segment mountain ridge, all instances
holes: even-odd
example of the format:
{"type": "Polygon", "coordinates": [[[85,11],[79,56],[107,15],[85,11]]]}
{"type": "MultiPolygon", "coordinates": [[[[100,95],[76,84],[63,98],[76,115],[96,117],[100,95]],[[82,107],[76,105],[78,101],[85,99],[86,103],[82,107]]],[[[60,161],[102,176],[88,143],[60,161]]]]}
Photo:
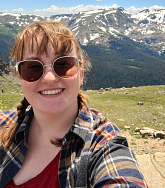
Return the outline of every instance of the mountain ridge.
{"type": "Polygon", "coordinates": [[[0,58],[1,58],[8,62],[8,57],[14,41],[14,38],[19,30],[23,27],[30,24],[35,21],[43,21],[48,20],[60,22],[70,28],[75,34],[81,46],[88,54],[93,64],[92,71],[86,75],[87,81],[83,89],[98,89],[101,87],[130,87],[142,85],[154,85],[165,84],[165,75],[163,71],[165,68],[165,24],[165,9],[154,9],[156,10],[148,9],[144,10],[134,15],[129,13],[121,7],[117,8],[103,9],[82,12],[74,14],[69,14],[53,15],[49,17],[44,17],[32,14],[18,14],[0,13],[0,58]]]}

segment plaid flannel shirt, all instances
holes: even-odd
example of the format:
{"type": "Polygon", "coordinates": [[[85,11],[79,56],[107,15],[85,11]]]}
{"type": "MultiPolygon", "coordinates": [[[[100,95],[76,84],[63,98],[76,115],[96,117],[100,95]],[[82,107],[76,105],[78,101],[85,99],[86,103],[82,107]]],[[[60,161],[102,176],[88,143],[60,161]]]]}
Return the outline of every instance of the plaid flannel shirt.
{"type": "MultiPolygon", "coordinates": [[[[127,141],[118,128],[98,111],[88,107],[86,111],[82,109],[78,115],[74,123],[66,135],[64,136],[61,149],[61,154],[59,164],[59,180],[61,188],[72,188],[76,187],[79,188],[92,187],[99,188],[103,187],[120,188],[147,188],[146,183],[139,169],[137,162],[133,153],[128,147],[127,141]]],[[[1,146],[0,149],[0,188],[4,188],[8,183],[16,174],[22,166],[23,160],[28,148],[27,144],[28,140],[28,134],[31,120],[33,116],[33,111],[31,107],[26,113],[26,115],[15,134],[14,140],[9,148],[5,149],[1,146]]],[[[11,110],[0,114],[0,125],[2,128],[8,124],[17,122],[17,117],[16,110],[11,110]]]]}

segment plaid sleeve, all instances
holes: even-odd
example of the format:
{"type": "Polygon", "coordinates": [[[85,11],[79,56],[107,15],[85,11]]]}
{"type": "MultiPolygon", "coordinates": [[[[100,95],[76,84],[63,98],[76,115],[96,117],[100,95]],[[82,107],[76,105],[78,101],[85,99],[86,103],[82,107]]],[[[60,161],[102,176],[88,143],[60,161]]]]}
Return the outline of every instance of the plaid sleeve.
{"type": "Polygon", "coordinates": [[[94,149],[91,156],[90,155],[89,164],[89,169],[88,167],[89,172],[90,182],[91,187],[100,188],[104,187],[108,188],[109,187],[114,188],[112,187],[119,188],[147,188],[147,186],[143,176],[140,171],[136,160],[134,154],[131,149],[130,150],[127,146],[127,142],[126,138],[118,136],[115,137],[109,141],[105,141],[103,145],[102,143],[96,150],[94,149]]]}
{"type": "Polygon", "coordinates": [[[0,113],[0,125],[1,129],[2,127],[8,125],[6,124],[11,124],[16,122],[17,118],[17,113],[16,109],[11,110],[7,111],[6,111],[2,113],[0,113]]]}

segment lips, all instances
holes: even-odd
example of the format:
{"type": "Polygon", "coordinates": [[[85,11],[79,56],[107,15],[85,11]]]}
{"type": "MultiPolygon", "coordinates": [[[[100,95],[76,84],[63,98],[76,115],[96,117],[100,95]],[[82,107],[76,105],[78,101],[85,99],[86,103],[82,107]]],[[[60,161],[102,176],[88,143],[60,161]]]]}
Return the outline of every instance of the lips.
{"type": "Polygon", "coordinates": [[[49,90],[41,91],[40,93],[44,95],[52,95],[57,94],[63,91],[63,89],[56,89],[54,90],[49,90]]]}

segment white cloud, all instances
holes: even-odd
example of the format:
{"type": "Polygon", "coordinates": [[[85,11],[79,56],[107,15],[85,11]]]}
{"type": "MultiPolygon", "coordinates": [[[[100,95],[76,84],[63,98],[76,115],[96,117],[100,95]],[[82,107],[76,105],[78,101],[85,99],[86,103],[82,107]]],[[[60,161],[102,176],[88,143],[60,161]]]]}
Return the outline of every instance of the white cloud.
{"type": "Polygon", "coordinates": [[[165,7],[155,5],[149,8],[150,9],[152,10],[157,9],[165,9],[165,7]]]}
{"type": "MultiPolygon", "coordinates": [[[[73,7],[60,7],[53,5],[52,4],[49,8],[43,9],[39,9],[31,11],[29,12],[43,16],[48,16],[62,14],[72,14],[87,11],[102,9],[118,8],[119,6],[116,4],[111,5],[113,6],[109,6],[97,5],[98,6],[90,5],[85,6],[83,4],[73,7]]],[[[141,8],[137,8],[133,6],[129,7],[130,8],[125,9],[126,11],[132,14],[135,14],[145,9],[149,9],[151,10],[158,9],[162,9],[165,7],[154,5],[156,6],[148,7],[150,8],[145,7],[141,8]]],[[[17,8],[19,9],[13,9],[13,12],[22,13],[23,13],[24,10],[21,8],[17,8]]],[[[8,12],[8,10],[4,10],[3,12],[8,12]]],[[[101,0],[94,0],[97,1],[103,1],[101,0]]]]}
{"type": "Polygon", "coordinates": [[[3,10],[3,12],[8,12],[7,8],[6,10],[3,10]]]}
{"type": "Polygon", "coordinates": [[[128,11],[130,13],[137,13],[142,10],[139,8],[135,8],[134,6],[130,6],[132,7],[126,9],[126,11],[128,11]]]}
{"type": "Polygon", "coordinates": [[[154,5],[156,6],[154,6],[147,8],[149,7],[137,8],[133,6],[131,6],[131,7],[126,9],[126,11],[127,11],[132,14],[135,14],[145,9],[151,9],[149,10],[160,9],[164,9],[165,7],[154,5]]]}
{"type": "Polygon", "coordinates": [[[101,0],[94,0],[97,1],[103,1],[101,0]]]}
{"type": "Polygon", "coordinates": [[[17,8],[19,9],[13,9],[14,12],[23,12],[23,9],[21,8],[17,8]]]}
{"type": "Polygon", "coordinates": [[[99,5],[95,6],[93,5],[89,5],[85,6],[82,4],[83,5],[79,5],[75,7],[69,7],[65,8],[65,7],[60,8],[57,6],[53,5],[49,8],[45,9],[40,9],[34,10],[34,12],[40,15],[47,16],[61,14],[69,14],[81,12],[86,11],[101,9],[116,8],[119,6],[115,4],[111,6],[105,6],[99,5]]]}

